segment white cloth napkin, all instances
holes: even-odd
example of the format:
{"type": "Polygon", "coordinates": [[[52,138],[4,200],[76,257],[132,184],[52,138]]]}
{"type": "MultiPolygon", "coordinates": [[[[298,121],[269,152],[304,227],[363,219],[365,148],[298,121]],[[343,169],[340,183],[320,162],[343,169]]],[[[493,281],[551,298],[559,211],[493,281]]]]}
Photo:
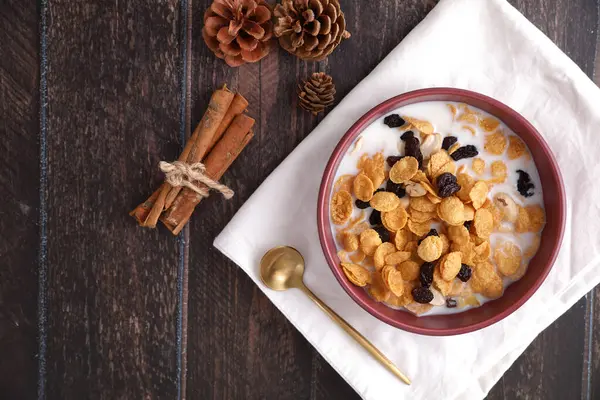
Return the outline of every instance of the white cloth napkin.
{"type": "Polygon", "coordinates": [[[600,174],[600,91],[574,63],[505,0],[442,0],[436,8],[348,95],[271,175],[247,202],[215,241],[215,246],[244,270],[306,338],[364,399],[479,399],[484,397],[501,376],[539,333],[600,282],[600,241],[596,224],[600,219],[598,178],[600,174]],[[523,307],[501,322],[474,333],[451,337],[430,337],[407,333],[384,324],[356,305],[335,280],[322,254],[316,228],[316,201],[321,177],[328,158],[339,139],[356,120],[374,106],[393,96],[415,89],[446,86],[468,89],[494,97],[520,112],[542,133],[557,157],[566,186],[568,216],[563,246],[554,268],[541,288],[523,307]],[[413,380],[412,386],[405,386],[332,322],[300,291],[272,292],[259,281],[258,268],[261,257],[267,249],[282,243],[299,249],[307,261],[305,283],[324,301],[370,340],[413,380]]]}

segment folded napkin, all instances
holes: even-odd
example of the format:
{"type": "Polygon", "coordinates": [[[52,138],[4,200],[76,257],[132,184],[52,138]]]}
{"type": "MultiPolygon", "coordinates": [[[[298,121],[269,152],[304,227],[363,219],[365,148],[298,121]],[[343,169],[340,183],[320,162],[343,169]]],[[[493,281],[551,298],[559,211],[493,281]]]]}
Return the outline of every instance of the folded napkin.
{"type": "Polygon", "coordinates": [[[215,246],[244,270],[306,338],[364,399],[479,399],[484,397],[501,376],[539,333],[600,282],[600,241],[595,222],[600,220],[600,209],[596,202],[600,196],[598,156],[600,152],[600,91],[574,63],[505,0],[443,0],[322,122],[269,177],[246,203],[215,241],[215,246]],[[371,108],[391,97],[413,89],[446,86],[473,90],[498,99],[524,115],[542,134],[558,159],[566,186],[568,215],[563,246],[554,268],[538,292],[522,307],[503,321],[477,332],[453,337],[427,337],[398,330],[381,322],[356,305],[337,283],[325,261],[319,242],[316,223],[317,194],[326,162],[339,139],[356,120],[371,108]],[[363,334],[413,380],[412,386],[405,386],[332,322],[300,291],[272,292],[260,282],[258,266],[262,255],[271,247],[283,244],[294,246],[304,255],[307,263],[305,282],[320,298],[363,334]]]}

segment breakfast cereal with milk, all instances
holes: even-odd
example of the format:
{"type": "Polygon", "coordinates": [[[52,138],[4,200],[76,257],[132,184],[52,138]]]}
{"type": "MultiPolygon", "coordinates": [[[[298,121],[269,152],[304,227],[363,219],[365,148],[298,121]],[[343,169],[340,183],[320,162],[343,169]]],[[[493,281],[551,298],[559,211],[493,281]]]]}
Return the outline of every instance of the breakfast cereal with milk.
{"type": "Polygon", "coordinates": [[[365,289],[374,300],[395,308],[421,315],[461,312],[501,296],[508,285],[522,277],[539,246],[545,222],[542,187],[536,166],[525,143],[500,120],[481,110],[465,104],[433,101],[413,104],[399,108],[369,125],[355,141],[338,168],[330,202],[331,226],[336,238],[341,268],[350,282],[365,289]]]}

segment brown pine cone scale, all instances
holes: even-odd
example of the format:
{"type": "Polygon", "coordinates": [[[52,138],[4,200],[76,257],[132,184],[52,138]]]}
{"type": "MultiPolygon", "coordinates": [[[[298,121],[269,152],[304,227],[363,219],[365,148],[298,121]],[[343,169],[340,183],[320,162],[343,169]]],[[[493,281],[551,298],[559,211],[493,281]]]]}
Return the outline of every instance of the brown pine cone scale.
{"type": "Polygon", "coordinates": [[[272,14],[270,6],[263,0],[215,0],[207,10],[204,16],[204,26],[202,32],[205,42],[218,58],[224,59],[229,66],[236,67],[248,62],[254,62],[258,61],[267,55],[271,47],[269,41],[272,37],[273,31],[272,14]]]}
{"type": "Polygon", "coordinates": [[[310,112],[311,112],[315,115],[325,110],[325,108],[333,104],[335,99],[336,90],[332,78],[324,72],[313,73],[309,79],[298,85],[299,106],[310,112]]]}
{"type": "Polygon", "coordinates": [[[340,44],[342,40],[350,37],[350,33],[346,29],[346,21],[338,0],[283,0],[273,9],[276,20],[274,31],[275,36],[279,38],[280,45],[287,51],[303,59],[317,61],[325,59],[340,44]]]}

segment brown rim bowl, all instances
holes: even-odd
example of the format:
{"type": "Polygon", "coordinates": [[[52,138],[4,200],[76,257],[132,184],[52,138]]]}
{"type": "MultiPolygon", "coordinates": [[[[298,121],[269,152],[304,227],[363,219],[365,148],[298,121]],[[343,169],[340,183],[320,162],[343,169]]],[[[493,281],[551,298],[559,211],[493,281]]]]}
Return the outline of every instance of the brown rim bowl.
{"type": "Polygon", "coordinates": [[[318,199],[318,229],[320,241],[328,264],[337,280],[352,299],[368,312],[385,323],[403,330],[423,335],[444,336],[463,334],[478,330],[500,321],[521,307],[539,288],[549,273],[555,261],[562,241],[565,225],[565,211],[566,203],[563,181],[556,161],[549,147],[540,134],[526,119],[512,109],[498,101],[475,92],[451,88],[429,88],[406,93],[390,99],[375,107],[358,120],[343,137],[334,150],[324,172],[318,199]],[[526,274],[518,281],[510,285],[499,299],[490,301],[481,306],[458,314],[426,316],[417,317],[408,312],[393,309],[371,299],[363,288],[352,285],[345,276],[339,265],[334,236],[330,227],[330,196],[337,169],[343,157],[356,138],[368,125],[391,111],[406,105],[427,101],[452,101],[465,103],[483,110],[500,119],[528,145],[540,174],[544,195],[543,199],[547,217],[547,223],[543,231],[540,249],[529,265],[526,274]]]}

